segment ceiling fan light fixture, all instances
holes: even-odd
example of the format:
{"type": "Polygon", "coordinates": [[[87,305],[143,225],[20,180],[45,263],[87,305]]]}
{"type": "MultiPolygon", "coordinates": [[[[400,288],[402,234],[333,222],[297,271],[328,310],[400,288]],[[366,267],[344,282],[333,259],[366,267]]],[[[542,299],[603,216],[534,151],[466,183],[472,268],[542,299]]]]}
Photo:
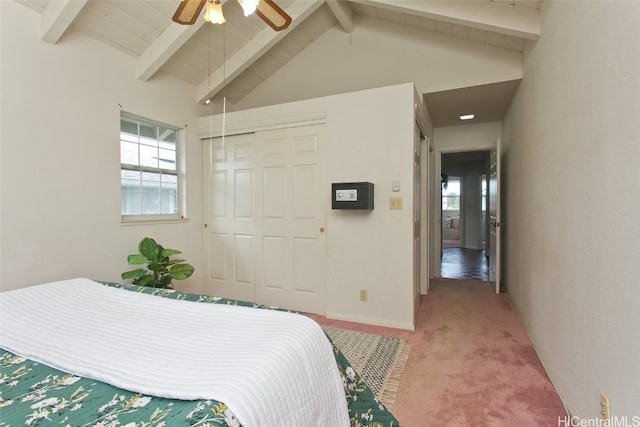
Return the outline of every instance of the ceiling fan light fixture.
{"type": "Polygon", "coordinates": [[[249,16],[255,12],[258,6],[259,0],[238,0],[238,2],[241,6],[243,10],[244,14],[244,16],[249,16]]]}
{"type": "Polygon", "coordinates": [[[193,25],[196,21],[200,13],[207,2],[207,0],[182,0],[179,5],[175,13],[172,18],[172,21],[182,25],[193,25]]]}
{"type": "Polygon", "coordinates": [[[224,17],[222,9],[222,5],[219,0],[208,0],[206,9],[205,13],[203,17],[205,21],[216,24],[222,24],[226,22],[226,20],[224,17]]]}
{"type": "Polygon", "coordinates": [[[257,7],[256,14],[268,24],[274,31],[279,31],[286,29],[292,21],[292,19],[287,13],[271,0],[260,0],[257,7]]]}
{"type": "MultiPolygon", "coordinates": [[[[206,4],[206,10],[203,17],[207,22],[218,24],[222,24],[226,22],[222,9],[222,3],[226,0],[181,0],[179,5],[171,20],[182,25],[194,25],[206,4]]],[[[254,12],[275,31],[281,31],[289,27],[293,19],[272,0],[237,0],[241,6],[245,16],[249,16],[254,12]]]]}

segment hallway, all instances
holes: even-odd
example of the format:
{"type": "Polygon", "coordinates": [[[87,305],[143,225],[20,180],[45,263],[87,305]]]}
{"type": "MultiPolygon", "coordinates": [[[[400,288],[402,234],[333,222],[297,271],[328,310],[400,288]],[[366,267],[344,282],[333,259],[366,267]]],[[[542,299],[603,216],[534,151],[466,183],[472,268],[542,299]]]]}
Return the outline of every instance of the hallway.
{"type": "Polygon", "coordinates": [[[442,278],[489,281],[488,261],[484,250],[476,250],[457,247],[444,247],[442,253],[440,273],[442,278]]]}

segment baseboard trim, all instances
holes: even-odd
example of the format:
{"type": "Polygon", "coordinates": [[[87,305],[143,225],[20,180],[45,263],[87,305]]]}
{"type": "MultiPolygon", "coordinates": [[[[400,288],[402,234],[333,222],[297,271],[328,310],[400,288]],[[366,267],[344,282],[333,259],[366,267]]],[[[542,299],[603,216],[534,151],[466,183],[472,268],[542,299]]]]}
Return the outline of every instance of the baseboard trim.
{"type": "Polygon", "coordinates": [[[380,318],[333,312],[328,312],[324,315],[330,319],[354,322],[359,323],[401,329],[415,331],[415,324],[389,320],[389,319],[380,318]]]}
{"type": "Polygon", "coordinates": [[[510,298],[509,299],[510,305],[523,327],[548,376],[559,395],[569,417],[577,417],[577,419],[582,419],[570,395],[561,378],[555,370],[551,361],[542,347],[539,340],[531,331],[530,325],[525,320],[516,306],[510,298]]]}

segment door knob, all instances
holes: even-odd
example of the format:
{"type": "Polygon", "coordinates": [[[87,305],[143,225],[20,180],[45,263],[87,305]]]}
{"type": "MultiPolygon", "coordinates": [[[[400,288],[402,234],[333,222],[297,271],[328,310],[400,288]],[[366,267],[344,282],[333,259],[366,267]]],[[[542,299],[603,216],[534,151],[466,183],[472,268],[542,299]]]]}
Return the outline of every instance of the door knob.
{"type": "Polygon", "coordinates": [[[324,233],[325,230],[324,227],[321,227],[320,230],[321,233],[324,233]]]}

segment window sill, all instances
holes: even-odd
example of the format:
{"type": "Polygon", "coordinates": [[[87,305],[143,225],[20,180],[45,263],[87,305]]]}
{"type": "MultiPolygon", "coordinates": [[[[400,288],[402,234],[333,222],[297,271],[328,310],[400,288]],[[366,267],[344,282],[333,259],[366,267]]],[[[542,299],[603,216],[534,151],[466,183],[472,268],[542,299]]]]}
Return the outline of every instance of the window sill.
{"type": "Polygon", "coordinates": [[[187,223],[190,219],[183,217],[172,217],[168,218],[149,216],[142,217],[134,216],[122,216],[120,224],[122,226],[132,226],[147,225],[170,224],[187,223]]]}

